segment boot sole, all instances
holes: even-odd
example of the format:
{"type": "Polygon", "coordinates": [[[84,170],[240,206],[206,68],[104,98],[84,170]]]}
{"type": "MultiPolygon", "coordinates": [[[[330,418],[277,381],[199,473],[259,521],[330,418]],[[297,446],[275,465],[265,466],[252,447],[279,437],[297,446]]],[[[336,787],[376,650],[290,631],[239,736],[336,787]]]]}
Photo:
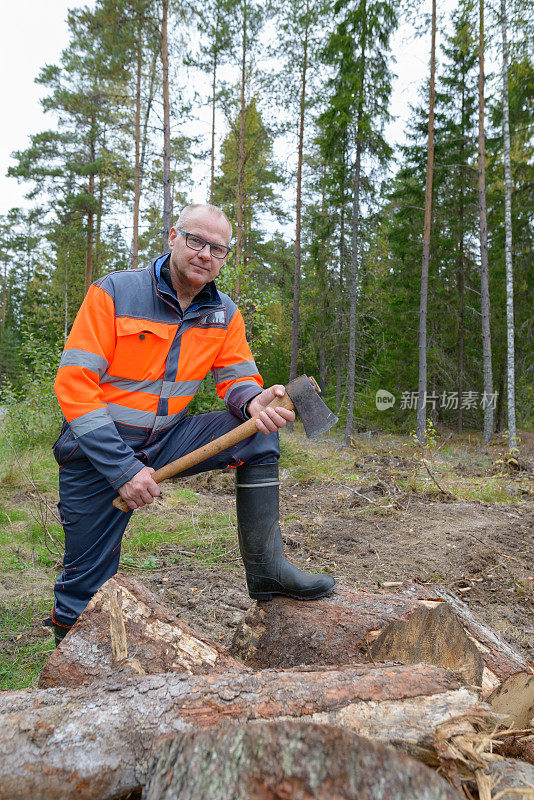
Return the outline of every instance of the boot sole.
{"type": "Polygon", "coordinates": [[[313,601],[330,595],[335,589],[337,584],[334,584],[330,589],[313,595],[307,596],[298,595],[284,592],[249,592],[249,596],[253,599],[262,602],[267,602],[272,600],[274,596],[280,596],[303,601],[313,601]]]}

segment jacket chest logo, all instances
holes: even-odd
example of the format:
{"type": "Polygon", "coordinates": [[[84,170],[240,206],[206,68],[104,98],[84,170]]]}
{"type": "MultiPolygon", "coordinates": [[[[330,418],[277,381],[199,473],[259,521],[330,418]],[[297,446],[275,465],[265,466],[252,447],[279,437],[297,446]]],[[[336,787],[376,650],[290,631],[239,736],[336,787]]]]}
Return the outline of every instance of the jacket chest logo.
{"type": "Polygon", "coordinates": [[[197,322],[197,327],[207,327],[226,328],[227,326],[226,311],[225,307],[221,309],[218,309],[210,313],[197,322]]]}

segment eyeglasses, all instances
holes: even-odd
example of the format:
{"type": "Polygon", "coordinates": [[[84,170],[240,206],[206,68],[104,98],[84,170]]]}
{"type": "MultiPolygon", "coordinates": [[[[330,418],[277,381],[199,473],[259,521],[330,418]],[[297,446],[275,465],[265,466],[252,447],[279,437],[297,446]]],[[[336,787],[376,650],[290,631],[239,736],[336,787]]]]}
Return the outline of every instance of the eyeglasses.
{"type": "Polygon", "coordinates": [[[197,235],[187,232],[182,229],[177,229],[185,238],[187,247],[196,251],[200,251],[207,245],[210,247],[210,255],[218,259],[223,259],[227,257],[231,248],[217,243],[212,243],[197,235]]]}

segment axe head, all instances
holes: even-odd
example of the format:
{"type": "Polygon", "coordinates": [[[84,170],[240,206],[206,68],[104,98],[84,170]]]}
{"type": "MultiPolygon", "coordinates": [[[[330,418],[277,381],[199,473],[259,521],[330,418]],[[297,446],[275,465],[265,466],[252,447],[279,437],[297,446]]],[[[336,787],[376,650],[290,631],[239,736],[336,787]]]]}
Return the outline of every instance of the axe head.
{"type": "Polygon", "coordinates": [[[285,388],[303,423],[306,435],[310,438],[318,436],[331,428],[339,419],[333,414],[320,397],[314,386],[314,382],[306,375],[302,375],[290,382],[285,388]]]}

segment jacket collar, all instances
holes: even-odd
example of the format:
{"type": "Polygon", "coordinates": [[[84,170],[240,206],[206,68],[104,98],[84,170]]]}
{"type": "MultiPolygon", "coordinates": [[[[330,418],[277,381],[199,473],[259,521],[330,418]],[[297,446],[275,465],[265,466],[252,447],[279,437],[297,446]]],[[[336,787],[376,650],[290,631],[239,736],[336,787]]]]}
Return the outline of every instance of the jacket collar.
{"type": "MultiPolygon", "coordinates": [[[[156,282],[156,287],[159,294],[170,296],[173,301],[173,306],[178,306],[178,310],[181,311],[170,276],[170,253],[166,253],[153,261],[151,268],[156,282]]],[[[214,281],[211,281],[202,288],[194,298],[186,313],[190,311],[195,311],[200,308],[213,307],[218,307],[223,305],[222,300],[219,294],[214,281]]]]}

